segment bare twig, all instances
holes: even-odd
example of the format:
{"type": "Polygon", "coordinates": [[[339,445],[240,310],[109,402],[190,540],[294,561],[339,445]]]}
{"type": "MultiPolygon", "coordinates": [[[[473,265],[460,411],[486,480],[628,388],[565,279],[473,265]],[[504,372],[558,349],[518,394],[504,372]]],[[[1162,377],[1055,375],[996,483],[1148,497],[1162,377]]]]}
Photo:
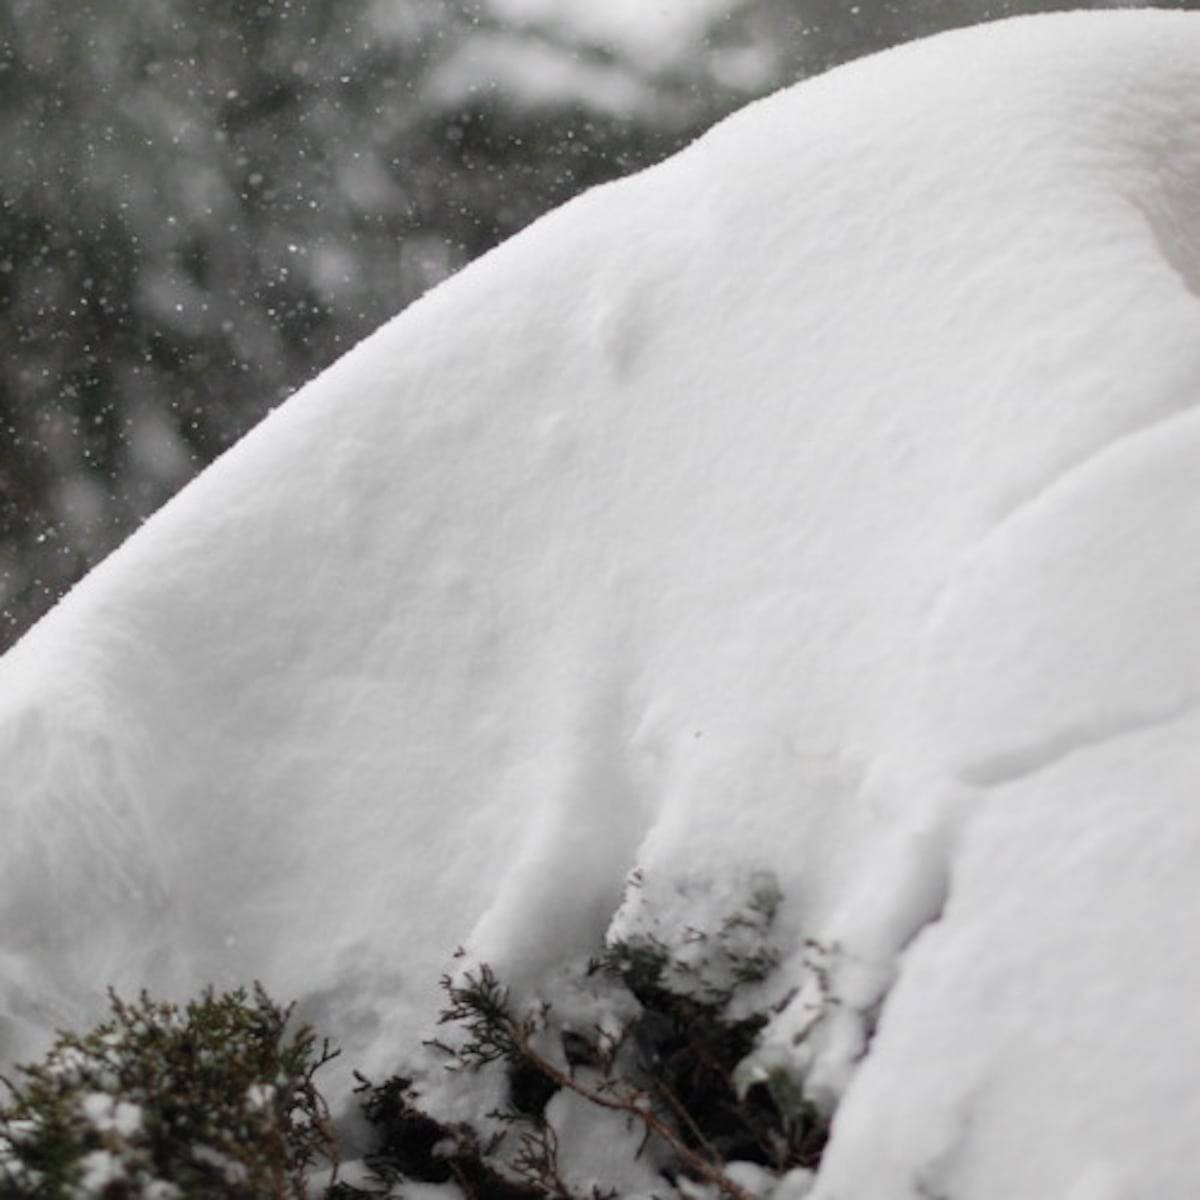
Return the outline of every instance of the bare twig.
{"type": "Polygon", "coordinates": [[[549,1080],[602,1108],[627,1114],[639,1121],[645,1128],[666,1143],[690,1171],[699,1178],[714,1185],[721,1194],[732,1200],[753,1200],[752,1195],[725,1175],[720,1165],[711,1161],[688,1146],[677,1132],[654,1112],[648,1093],[636,1088],[610,1094],[586,1086],[554,1065],[530,1044],[527,1029],[508,1019],[508,1031],[521,1055],[549,1080]]]}

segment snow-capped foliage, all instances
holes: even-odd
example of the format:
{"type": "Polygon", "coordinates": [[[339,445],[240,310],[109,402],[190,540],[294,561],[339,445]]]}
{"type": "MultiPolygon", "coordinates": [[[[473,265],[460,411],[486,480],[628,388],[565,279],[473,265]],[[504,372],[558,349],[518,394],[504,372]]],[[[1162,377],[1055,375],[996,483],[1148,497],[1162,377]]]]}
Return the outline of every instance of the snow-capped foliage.
{"type": "Polygon", "coordinates": [[[572,202],[424,299],[337,364],[204,474],[0,662],[0,756],[5,772],[0,873],[0,1036],[5,1056],[30,1054],[54,1024],[79,1025],[102,1005],[104,984],[174,995],[261,978],[345,1046],[345,1061],[380,1076],[432,1027],[438,979],[456,945],[508,981],[513,1004],[536,1004],[558,969],[605,935],[709,928],[767,877],[778,880],[776,1012],[745,1072],[791,1066],[835,1120],[813,1197],[1180,1198],[1196,1194],[1200,967],[1188,953],[1197,919],[1200,496],[1195,398],[1200,377],[1200,17],[1147,12],[1039,18],[947,36],[849,66],[746,110],[661,167],[572,202]]]}

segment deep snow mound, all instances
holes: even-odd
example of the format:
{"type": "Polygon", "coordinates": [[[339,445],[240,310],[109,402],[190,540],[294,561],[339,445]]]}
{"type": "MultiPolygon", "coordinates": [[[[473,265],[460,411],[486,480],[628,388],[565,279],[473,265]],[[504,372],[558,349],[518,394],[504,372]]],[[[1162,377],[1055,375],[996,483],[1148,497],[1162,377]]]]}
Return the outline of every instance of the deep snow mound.
{"type": "Polygon", "coordinates": [[[771,872],[784,896],[782,1010],[765,1037],[838,1112],[817,1195],[977,1199],[1196,1195],[1200,964],[1189,950],[1199,915],[1200,687],[1200,16],[1132,11],[1025,19],[943,36],[843,68],[746,110],[661,167],[572,202],[427,297],[327,371],[190,486],[0,661],[0,1057],[29,1053],[55,1024],[79,1024],[102,1008],[105,984],[180,995],[260,977],[276,996],[296,996],[369,1073],[387,1069],[428,1027],[437,975],[458,943],[526,990],[617,923],[718,918],[760,872],[771,872]],[[835,948],[836,1013],[809,1030],[806,940],[835,948]],[[647,883],[622,907],[623,881],[636,866],[647,883]]]}

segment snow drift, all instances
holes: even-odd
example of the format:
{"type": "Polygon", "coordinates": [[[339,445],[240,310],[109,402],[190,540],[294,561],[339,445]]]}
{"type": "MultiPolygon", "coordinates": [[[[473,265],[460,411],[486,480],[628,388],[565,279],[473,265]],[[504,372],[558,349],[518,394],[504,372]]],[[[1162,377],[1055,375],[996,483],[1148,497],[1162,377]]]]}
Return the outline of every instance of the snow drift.
{"type": "Polygon", "coordinates": [[[1200,16],[1142,12],[1032,18],[941,37],[842,68],[742,112],[665,165],[572,202],[408,310],[294,398],[164,509],[1,661],[0,1057],[30,1054],[51,1027],[96,1016],[107,983],[172,995],[257,978],[319,1020],[369,1072],[387,1069],[429,1027],[436,978],[459,943],[525,988],[602,937],[635,866],[647,882],[618,920],[679,910],[701,927],[761,871],[778,877],[792,946],[782,982],[802,989],[767,1032],[768,1051],[806,1057],[810,1086],[839,1109],[815,1195],[837,1197],[1185,1197],[1198,1193],[1200,957],[1190,951],[1200,917],[1200,554],[1200,16]],[[805,937],[834,948],[838,1009],[802,1042],[805,937]]]}

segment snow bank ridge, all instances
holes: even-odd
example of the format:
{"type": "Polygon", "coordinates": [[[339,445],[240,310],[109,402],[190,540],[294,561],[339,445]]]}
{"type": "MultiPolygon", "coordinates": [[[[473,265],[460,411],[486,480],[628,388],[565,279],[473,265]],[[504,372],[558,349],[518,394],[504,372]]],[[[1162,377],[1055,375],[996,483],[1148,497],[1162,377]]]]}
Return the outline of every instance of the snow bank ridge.
{"type": "Polygon", "coordinates": [[[27,1054],[55,1023],[79,1024],[102,1008],[104,984],[180,995],[257,978],[328,1022],[349,1063],[379,1075],[427,1031],[445,958],[461,942],[532,995],[563,955],[586,953],[614,910],[631,867],[644,872],[643,902],[702,927],[758,872],[780,881],[784,1008],[766,1037],[839,1107],[815,1197],[1195,1197],[1200,967],[1186,952],[1198,920],[1200,646],[1196,397],[1200,383],[1200,17],[1140,10],[1014,21],[949,35],[857,63],[749,108],[661,167],[573,202],[426,297],[290,401],[148,524],[0,662],[0,737],[5,763],[0,884],[0,1055],[27,1054]],[[804,1036],[805,945],[833,947],[840,1012],[804,1036]]]}

